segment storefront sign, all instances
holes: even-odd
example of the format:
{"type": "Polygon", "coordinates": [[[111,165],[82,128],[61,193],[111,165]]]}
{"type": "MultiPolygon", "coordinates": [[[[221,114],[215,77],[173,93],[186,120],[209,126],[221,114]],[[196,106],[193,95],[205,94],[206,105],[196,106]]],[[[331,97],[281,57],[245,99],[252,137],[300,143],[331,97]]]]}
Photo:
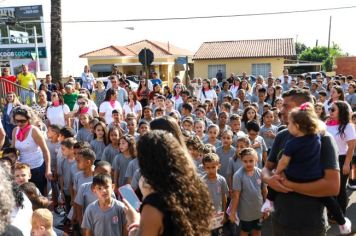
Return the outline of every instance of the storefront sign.
{"type": "Polygon", "coordinates": [[[43,12],[42,7],[41,5],[36,5],[34,6],[28,6],[12,7],[0,8],[0,18],[19,18],[17,19],[28,18],[39,17],[43,16],[43,12]]]}
{"type": "MultiPolygon", "coordinates": [[[[0,59],[18,59],[31,58],[31,53],[33,53],[35,52],[35,48],[0,48],[0,59]]],[[[45,58],[47,57],[46,48],[44,47],[40,47],[38,48],[39,54],[39,58],[45,58]]]]}

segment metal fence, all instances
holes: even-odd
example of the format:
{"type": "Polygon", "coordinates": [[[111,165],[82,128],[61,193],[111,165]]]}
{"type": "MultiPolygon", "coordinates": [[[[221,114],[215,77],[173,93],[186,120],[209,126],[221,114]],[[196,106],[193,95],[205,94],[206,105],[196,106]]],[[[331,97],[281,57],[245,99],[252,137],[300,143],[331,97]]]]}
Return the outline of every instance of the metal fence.
{"type": "Polygon", "coordinates": [[[2,109],[4,105],[6,97],[9,92],[14,92],[18,98],[21,102],[23,104],[31,106],[36,100],[37,93],[33,90],[26,88],[5,79],[1,79],[0,82],[0,90],[1,106],[2,109]]]}

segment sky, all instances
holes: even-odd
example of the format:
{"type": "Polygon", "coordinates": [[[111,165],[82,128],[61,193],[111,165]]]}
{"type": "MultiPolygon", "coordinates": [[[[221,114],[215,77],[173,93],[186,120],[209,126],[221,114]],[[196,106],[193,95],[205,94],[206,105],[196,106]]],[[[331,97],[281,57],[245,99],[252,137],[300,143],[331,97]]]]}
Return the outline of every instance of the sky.
{"type": "MultiPolygon", "coordinates": [[[[354,22],[356,22],[356,8],[342,10],[246,17],[188,20],[129,22],[99,23],[63,23],[63,71],[65,76],[70,75],[79,76],[86,63],[86,59],[79,59],[79,55],[98,49],[112,45],[122,46],[145,39],[161,41],[196,52],[203,42],[250,39],[291,38],[312,47],[316,44],[328,46],[329,17],[332,16],[331,41],[337,43],[343,51],[356,56],[356,33],[354,29],[354,22]],[[127,27],[134,27],[134,30],[124,29],[127,27]]],[[[337,1],[325,0],[300,0],[296,1],[276,0],[263,1],[251,0],[247,1],[225,0],[214,1],[210,0],[201,1],[187,0],[174,1],[164,0],[153,0],[149,1],[135,0],[126,1],[108,0],[93,1],[89,0],[62,0],[62,21],[77,20],[99,20],[178,17],[224,15],[301,10],[351,6],[356,6],[356,0],[341,0],[337,1]]],[[[43,5],[44,21],[50,21],[50,0],[0,0],[0,7],[12,6],[43,5]]],[[[48,51],[50,47],[50,24],[46,23],[45,28],[45,33],[48,51]]]]}

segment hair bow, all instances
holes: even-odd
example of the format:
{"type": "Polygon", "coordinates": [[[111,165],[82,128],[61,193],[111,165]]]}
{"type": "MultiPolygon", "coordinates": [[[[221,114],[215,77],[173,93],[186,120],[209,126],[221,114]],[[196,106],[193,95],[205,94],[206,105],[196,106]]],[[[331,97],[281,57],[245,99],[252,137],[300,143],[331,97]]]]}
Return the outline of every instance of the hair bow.
{"type": "Polygon", "coordinates": [[[308,110],[306,109],[309,108],[309,104],[307,103],[303,103],[303,104],[299,106],[299,110],[304,111],[308,110]]]}

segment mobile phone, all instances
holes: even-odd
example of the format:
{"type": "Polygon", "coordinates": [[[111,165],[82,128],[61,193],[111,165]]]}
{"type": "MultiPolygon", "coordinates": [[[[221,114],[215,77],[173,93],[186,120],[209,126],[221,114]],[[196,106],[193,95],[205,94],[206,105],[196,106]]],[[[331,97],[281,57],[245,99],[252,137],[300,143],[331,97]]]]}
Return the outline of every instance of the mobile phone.
{"type": "Polygon", "coordinates": [[[132,185],[127,184],[125,185],[120,187],[118,190],[122,198],[128,201],[131,206],[137,211],[139,211],[141,203],[131,186],[132,185]]]}

